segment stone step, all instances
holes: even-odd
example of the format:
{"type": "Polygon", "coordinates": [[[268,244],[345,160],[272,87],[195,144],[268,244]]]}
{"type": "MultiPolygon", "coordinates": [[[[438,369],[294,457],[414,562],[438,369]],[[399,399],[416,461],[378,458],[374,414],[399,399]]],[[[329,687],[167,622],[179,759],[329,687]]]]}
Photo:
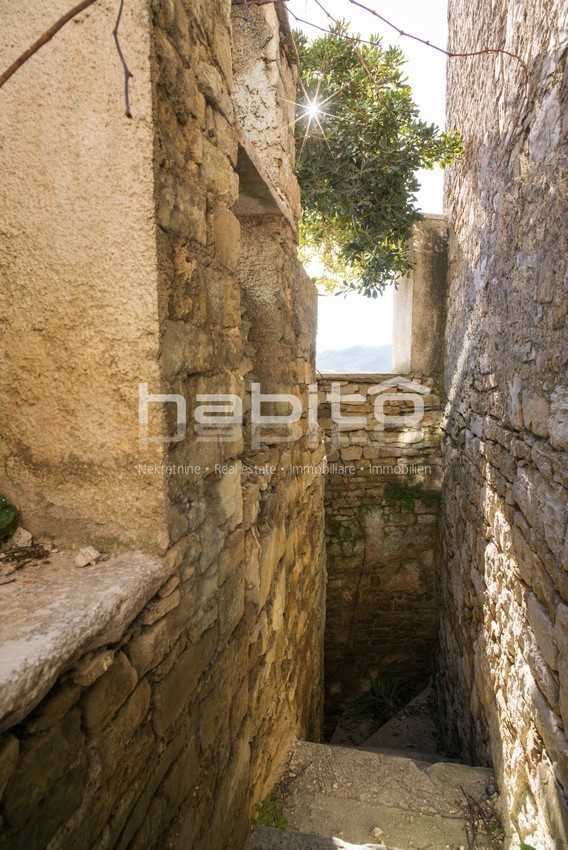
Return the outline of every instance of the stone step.
{"type": "MultiPolygon", "coordinates": [[[[247,845],[247,850],[360,850],[360,845],[355,845],[345,842],[340,839],[320,836],[289,829],[283,830],[275,828],[256,826],[247,845]]],[[[365,850],[394,850],[394,848],[385,848],[384,844],[369,844],[365,846],[365,850]]]]}
{"type": "MultiPolygon", "coordinates": [[[[438,736],[435,699],[431,687],[428,687],[410,702],[361,744],[366,749],[370,748],[405,750],[411,750],[404,754],[411,758],[417,757],[412,751],[423,753],[438,753],[438,736]]],[[[444,761],[445,757],[439,754],[437,761],[444,761]]]]}
{"type": "Polygon", "coordinates": [[[431,687],[425,689],[375,732],[369,735],[370,721],[364,722],[355,727],[350,724],[345,714],[335,730],[330,743],[334,745],[360,748],[369,751],[381,752],[388,750],[397,755],[434,763],[445,761],[456,761],[447,757],[440,749],[435,699],[431,687]]]}
{"type": "Polygon", "coordinates": [[[452,759],[444,755],[438,753],[421,751],[410,747],[406,747],[398,749],[389,747],[368,746],[367,744],[358,745],[356,750],[388,756],[390,755],[405,758],[409,758],[414,761],[432,764],[448,763],[449,764],[462,764],[458,759],[452,759]]]}
{"type": "MultiPolygon", "coordinates": [[[[433,763],[394,755],[388,751],[372,752],[353,748],[298,742],[293,750],[285,776],[275,793],[290,829],[326,838],[328,849],[338,845],[329,842],[333,837],[360,847],[378,841],[401,850],[458,850],[467,846],[466,825],[462,808],[466,801],[465,793],[477,800],[483,799],[493,779],[492,771],[485,768],[474,768],[454,763],[433,763]]],[[[502,839],[496,834],[479,836],[475,847],[495,850],[502,847],[502,839]]]]}

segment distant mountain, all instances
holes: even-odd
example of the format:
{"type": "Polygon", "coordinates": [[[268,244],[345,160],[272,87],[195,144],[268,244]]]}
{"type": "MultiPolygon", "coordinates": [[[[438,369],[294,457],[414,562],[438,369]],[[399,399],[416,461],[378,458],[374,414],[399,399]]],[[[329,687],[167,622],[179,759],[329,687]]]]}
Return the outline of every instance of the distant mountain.
{"type": "Polygon", "coordinates": [[[344,349],[322,351],[317,353],[316,362],[317,368],[320,372],[343,373],[372,373],[387,374],[391,372],[392,366],[392,345],[386,345],[373,347],[357,346],[344,349]]]}

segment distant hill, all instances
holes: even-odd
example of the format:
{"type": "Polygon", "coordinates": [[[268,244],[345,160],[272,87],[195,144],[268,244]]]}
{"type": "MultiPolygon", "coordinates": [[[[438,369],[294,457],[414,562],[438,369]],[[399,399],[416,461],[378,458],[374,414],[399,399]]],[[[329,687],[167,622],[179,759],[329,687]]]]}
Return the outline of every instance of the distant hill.
{"type": "Polygon", "coordinates": [[[371,347],[357,346],[344,349],[322,351],[317,353],[316,361],[317,369],[321,372],[344,373],[372,373],[387,374],[391,372],[392,360],[392,345],[371,347]]]}

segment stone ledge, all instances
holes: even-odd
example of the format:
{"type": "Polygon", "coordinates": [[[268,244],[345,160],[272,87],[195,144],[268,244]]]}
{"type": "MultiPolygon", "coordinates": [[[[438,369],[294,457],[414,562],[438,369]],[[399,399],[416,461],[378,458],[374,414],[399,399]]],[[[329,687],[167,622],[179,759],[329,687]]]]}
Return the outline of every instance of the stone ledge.
{"type": "Polygon", "coordinates": [[[0,732],[22,721],[49,691],[60,675],[87,652],[119,640],[127,628],[174,570],[166,562],[140,553],[114,557],[106,562],[83,569],[74,567],[71,554],[60,553],[51,564],[37,564],[19,572],[17,582],[0,587],[0,732]]]}
{"type": "Polygon", "coordinates": [[[400,374],[395,372],[385,373],[370,373],[323,372],[318,369],[318,383],[333,380],[349,382],[371,383],[399,379],[403,382],[412,380],[417,381],[422,378],[424,380],[435,380],[434,376],[428,375],[423,375],[417,372],[412,372],[404,374],[400,374]]]}

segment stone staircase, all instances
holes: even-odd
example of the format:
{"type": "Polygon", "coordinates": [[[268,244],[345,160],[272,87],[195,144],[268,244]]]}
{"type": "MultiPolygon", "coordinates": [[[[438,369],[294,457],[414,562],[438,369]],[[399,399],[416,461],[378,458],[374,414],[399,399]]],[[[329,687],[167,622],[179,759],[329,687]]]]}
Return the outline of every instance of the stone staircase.
{"type": "MultiPolygon", "coordinates": [[[[412,752],[408,740],[395,732],[406,724],[395,719],[360,747],[350,747],[298,742],[292,751],[285,774],[273,794],[288,825],[285,830],[256,826],[246,850],[350,850],[354,848],[401,850],[469,850],[464,807],[466,796],[475,801],[485,800],[494,776],[490,769],[469,767],[446,759],[435,753],[412,752]],[[380,741],[388,741],[389,748],[374,746],[380,741]]],[[[504,845],[498,830],[490,828],[488,834],[479,833],[473,846],[478,850],[497,850],[504,845]]]]}

